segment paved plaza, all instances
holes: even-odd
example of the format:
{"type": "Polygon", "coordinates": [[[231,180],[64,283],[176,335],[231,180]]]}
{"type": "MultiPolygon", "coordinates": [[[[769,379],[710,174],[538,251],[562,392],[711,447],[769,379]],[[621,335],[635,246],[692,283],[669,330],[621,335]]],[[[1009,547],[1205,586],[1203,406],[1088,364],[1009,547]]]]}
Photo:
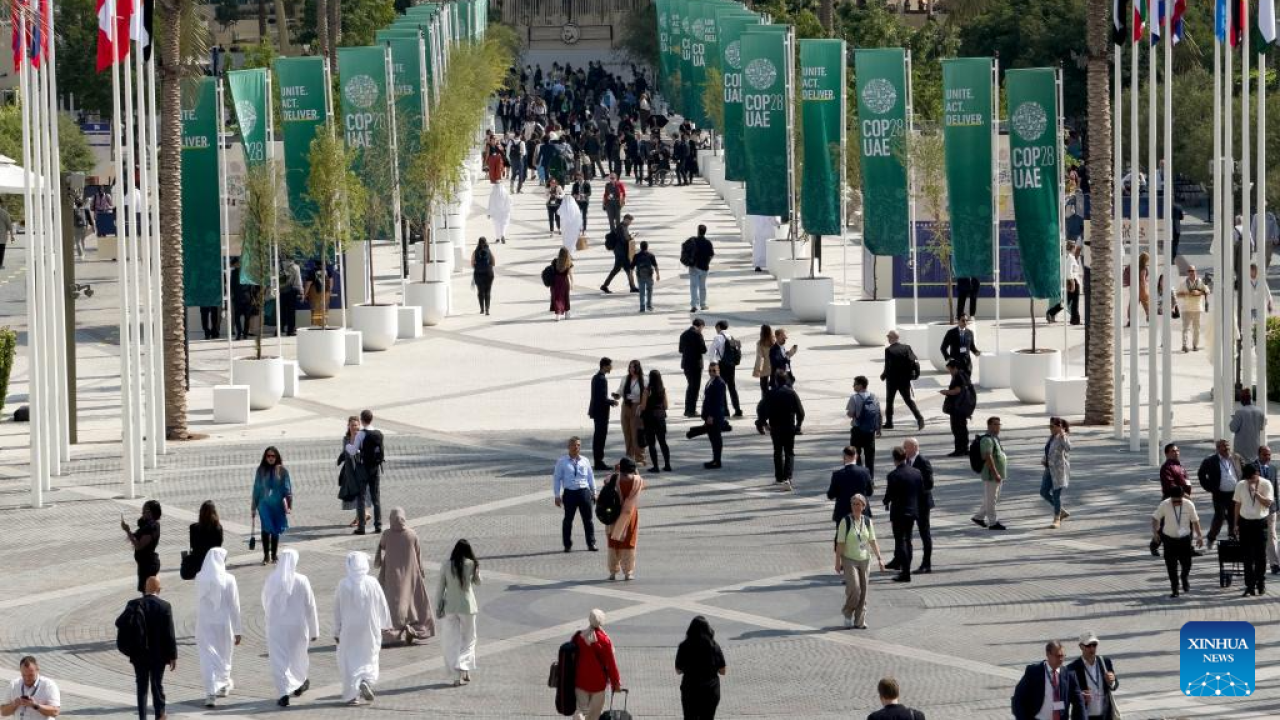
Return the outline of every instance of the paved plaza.
{"type": "MultiPolygon", "coordinates": [[[[628,188],[637,239],[650,241],[662,267],[652,314],[639,315],[635,295],[597,291],[613,259],[604,251],[599,182],[587,229],[594,247],[578,258],[572,319],[555,323],[539,274],[560,244],[548,234],[542,195],[532,183],[517,197],[510,242],[498,246],[492,317],[480,316],[465,273],[453,280],[454,317],[327,380],[302,380],[302,395],[253,416],[250,426],[212,426],[210,386],[226,381],[226,341],[191,341],[191,425],[208,439],[172,444],[134,500],[121,496],[114,264],[89,260],[77,268],[98,292],[77,311],[82,441],[44,510],[28,510],[26,427],[0,423],[0,522],[7,531],[0,552],[0,680],[15,677],[20,655],[36,654],[44,674],[61,684],[65,717],[135,718],[131,667],[115,649],[113,620],[134,592],[134,565],[118,527],[121,512],[132,522],[145,496],[162,501],[161,578],[176,619],[180,660],[167,682],[171,718],[318,717],[528,718],[557,716],[545,678],[559,644],[584,625],[590,608],[603,608],[636,718],[680,718],[675,649],[693,615],[708,617],[728,658],[720,715],[726,718],[858,718],[879,707],[874,685],[884,674],[898,677],[905,701],[935,719],[1008,718],[1010,696],[1024,665],[1042,659],[1045,639],[1060,638],[1073,658],[1079,632],[1096,631],[1121,680],[1117,697],[1127,718],[1270,718],[1280,715],[1276,595],[1241,599],[1239,588],[1219,589],[1213,557],[1197,558],[1191,594],[1170,601],[1163,562],[1148,554],[1149,516],[1159,498],[1154,469],[1105,428],[1075,429],[1072,480],[1063,502],[1073,515],[1060,530],[1049,530],[1050,510],[1037,494],[1047,428],[1042,406],[1020,406],[1008,390],[980,390],[977,418],[1002,415],[1010,467],[1000,509],[1008,532],[993,534],[968,522],[982,491],[965,458],[943,458],[952,443],[937,391],[946,378],[928,368],[916,388],[928,425],[917,436],[937,472],[933,572],[903,586],[873,572],[867,630],[843,630],[841,580],[833,571],[831,509],[824,492],[848,436],[844,408],[854,374],[879,375],[883,352],[796,322],[780,306],[773,278],[755,272],[731,217],[704,182],[685,188],[628,188]],[[641,501],[637,577],[631,582],[608,582],[604,553],[586,553],[578,528],[574,553],[560,551],[560,512],[552,504],[550,469],[569,435],[589,436],[589,380],[601,355],[614,358],[613,385],[630,358],[662,370],[675,400],[685,388],[675,345],[689,321],[687,283],[678,273],[678,245],[703,221],[716,245],[705,320],[727,319],[748,353],[737,379],[749,415],[759,395],[747,368],[760,322],[787,328],[800,348],[793,369],[809,417],[798,440],[795,493],[773,491],[769,444],[743,418],[727,436],[723,470],[703,471],[710,447],[682,437],[690,421],[671,419],[673,473],[650,476],[641,501]],[[338,499],[336,459],[346,417],[367,406],[387,435],[382,509],[402,506],[421,539],[432,592],[441,562],[458,537],[469,538],[481,561],[478,668],[469,687],[449,686],[437,637],[419,646],[385,648],[376,704],[359,709],[342,707],[331,634],[333,597],[347,551],[376,549],[376,536],[352,537],[338,499]],[[247,546],[253,471],[266,445],[278,445],[295,483],[294,525],[281,544],[298,550],[320,605],[321,639],[311,647],[311,691],[289,709],[277,708],[267,663],[260,592],[269,570],[247,546]],[[244,613],[244,641],[235,654],[235,692],[214,710],[204,710],[193,639],[194,587],[176,576],[187,527],[206,498],[218,502],[244,613]],[[1258,694],[1250,699],[1191,700],[1178,693],[1178,629],[1191,620],[1247,620],[1257,627],[1258,694]]],[[[1210,452],[1207,353],[1175,356],[1176,434],[1188,466],[1210,452]]],[[[0,276],[0,313],[18,326],[25,311],[10,270],[0,276]]],[[[382,296],[398,292],[395,249],[376,249],[382,296]]],[[[491,235],[483,183],[476,190],[468,236],[491,235]]],[[[887,430],[878,450],[876,509],[891,448],[911,433],[887,430]]],[[[26,399],[26,357],[17,364],[6,413],[26,399]]],[[[1030,341],[1023,318],[1007,323],[1001,345],[1019,348],[1030,341]]],[[[1079,371],[1084,331],[1070,330],[1072,364],[1079,371]]],[[[840,285],[839,248],[827,247],[828,270],[840,285]]],[[[883,550],[892,552],[887,517],[876,515],[883,550]]],[[[610,432],[609,457],[623,454],[616,418],[610,432]]],[[[849,278],[860,277],[859,247],[849,247],[849,278]]],[[[1061,347],[1061,325],[1041,333],[1041,343],[1061,347]]],[[[978,345],[990,347],[992,327],[983,315],[978,345]]],[[[1196,502],[1207,526],[1209,513],[1197,488],[1196,502]]]]}

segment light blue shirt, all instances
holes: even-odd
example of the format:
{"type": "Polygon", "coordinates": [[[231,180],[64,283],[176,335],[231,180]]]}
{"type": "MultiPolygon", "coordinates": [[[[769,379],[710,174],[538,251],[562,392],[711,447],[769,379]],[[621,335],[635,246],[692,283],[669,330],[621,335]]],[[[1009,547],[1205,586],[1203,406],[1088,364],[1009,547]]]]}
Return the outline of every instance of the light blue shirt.
{"type": "Polygon", "coordinates": [[[553,476],[553,494],[555,498],[560,498],[565,491],[589,489],[594,496],[596,490],[593,467],[581,453],[576,460],[566,454],[557,461],[553,476]]]}

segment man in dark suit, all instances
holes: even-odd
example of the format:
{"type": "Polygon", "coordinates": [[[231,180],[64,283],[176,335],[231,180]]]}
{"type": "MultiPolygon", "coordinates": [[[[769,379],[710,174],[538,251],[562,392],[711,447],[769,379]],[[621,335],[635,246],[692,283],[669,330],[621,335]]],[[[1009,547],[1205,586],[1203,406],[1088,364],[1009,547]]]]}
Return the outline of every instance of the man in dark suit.
{"type": "Polygon", "coordinates": [[[1093,632],[1085,632],[1080,636],[1079,643],[1082,655],[1067,666],[1068,673],[1073,675],[1077,685],[1081,688],[1086,714],[1080,720],[1109,720],[1113,716],[1112,707],[1114,702],[1113,693],[1119,686],[1111,659],[1098,655],[1099,640],[1093,632]]]}
{"type": "MultiPolygon", "coordinates": [[[[629,284],[630,292],[638,293],[639,289],[635,283],[631,261],[630,246],[632,239],[630,228],[633,218],[631,214],[626,214],[616,228],[611,230],[612,250],[615,258],[613,267],[600,288],[602,292],[609,294],[613,292],[608,288],[615,276],[620,272],[624,272],[629,284]]],[[[609,243],[609,237],[605,242],[609,243]]]]}
{"type": "MultiPolygon", "coordinates": [[[[874,492],[874,484],[869,472],[864,468],[856,464],[857,450],[851,446],[845,446],[843,453],[844,466],[832,474],[827,495],[828,499],[835,501],[833,511],[833,521],[837,523],[852,512],[851,499],[856,494],[861,494],[869,500],[874,492]]],[[[873,517],[869,502],[864,511],[867,518],[873,517]]]]}
{"type": "Polygon", "coordinates": [[[599,372],[592,377],[591,396],[588,415],[594,422],[592,445],[594,471],[608,471],[612,469],[604,462],[606,440],[610,420],[611,408],[617,406],[618,401],[609,397],[606,375],[611,371],[611,358],[604,357],[599,360],[599,372]]]}
{"type": "Polygon", "coordinates": [[[887,477],[884,496],[884,504],[889,510],[895,545],[893,562],[899,568],[899,574],[891,578],[896,582],[911,582],[912,535],[923,493],[923,480],[920,472],[906,464],[906,451],[900,447],[895,447],[892,452],[895,468],[887,477]]]}
{"type": "Polygon", "coordinates": [[[682,333],[679,339],[678,350],[681,356],[681,366],[687,381],[684,417],[699,417],[696,410],[698,393],[701,388],[702,356],[706,354],[707,347],[702,335],[705,324],[701,318],[694,318],[691,326],[682,333]]]}
{"type": "Polygon", "coordinates": [[[899,685],[896,679],[891,677],[885,677],[878,682],[877,691],[883,707],[867,715],[867,720],[927,720],[922,712],[907,707],[899,703],[899,685]]]}
{"type": "Polygon", "coordinates": [[[722,442],[722,433],[725,427],[728,408],[727,385],[720,376],[719,362],[711,362],[708,367],[710,378],[704,390],[702,416],[703,424],[691,428],[685,435],[689,440],[704,434],[709,436],[714,459],[704,464],[704,469],[717,469],[721,468],[722,442]]]}
{"type": "Polygon", "coordinates": [[[789,350],[785,347],[788,336],[785,329],[778,328],[775,332],[775,343],[769,350],[769,375],[771,382],[778,377],[783,377],[786,384],[790,385],[794,384],[794,376],[791,370],[791,359],[798,350],[798,346],[793,345],[789,350]]]}
{"type": "Polygon", "coordinates": [[[805,415],[802,403],[792,387],[787,382],[782,370],[774,378],[774,385],[761,402],[756,426],[759,433],[764,435],[767,426],[772,441],[775,482],[785,491],[793,490],[791,481],[794,464],[794,443],[796,434],[800,434],[805,415]]]}
{"type": "Polygon", "coordinates": [[[973,331],[968,328],[968,316],[962,313],[957,318],[958,324],[945,333],[941,347],[941,351],[945,360],[955,360],[962,371],[967,375],[972,373],[972,357],[981,355],[975,344],[973,331]]]}
{"type": "Polygon", "coordinates": [[[1018,681],[1012,700],[1012,710],[1015,720],[1037,720],[1041,718],[1053,718],[1057,720],[1081,719],[1086,717],[1082,692],[1073,675],[1064,668],[1065,653],[1060,641],[1052,640],[1045,645],[1045,661],[1026,666],[1023,677],[1018,681]]]}
{"type": "Polygon", "coordinates": [[[904,440],[903,448],[906,453],[906,464],[920,472],[922,479],[922,494],[920,499],[916,521],[923,547],[923,559],[915,573],[931,574],[931,564],[932,544],[930,524],[930,512],[934,505],[934,498],[932,493],[934,486],[934,475],[931,463],[921,455],[918,441],[914,437],[904,440]]]}
{"type": "Polygon", "coordinates": [[[161,586],[157,577],[153,576],[146,580],[144,596],[129,603],[139,605],[145,616],[146,647],[137,654],[129,657],[135,676],[139,717],[145,720],[148,691],[150,693],[156,719],[162,720],[167,716],[163,680],[165,669],[176,670],[177,647],[171,605],[159,597],[161,586]]]}
{"type": "Polygon", "coordinates": [[[884,429],[893,429],[894,404],[895,396],[900,393],[904,402],[915,418],[919,429],[923,429],[924,421],[913,398],[912,382],[919,377],[920,367],[919,362],[910,346],[899,342],[899,335],[895,330],[887,333],[888,345],[885,350],[885,360],[884,371],[879,377],[886,382],[886,404],[884,429]]]}
{"type": "Polygon", "coordinates": [[[1215,446],[1216,453],[1204,459],[1197,472],[1197,478],[1203,489],[1211,494],[1213,505],[1214,515],[1207,538],[1207,545],[1211,550],[1225,520],[1229,536],[1235,536],[1236,530],[1233,496],[1235,486],[1243,476],[1244,459],[1231,449],[1230,442],[1225,439],[1219,439],[1215,446]]]}

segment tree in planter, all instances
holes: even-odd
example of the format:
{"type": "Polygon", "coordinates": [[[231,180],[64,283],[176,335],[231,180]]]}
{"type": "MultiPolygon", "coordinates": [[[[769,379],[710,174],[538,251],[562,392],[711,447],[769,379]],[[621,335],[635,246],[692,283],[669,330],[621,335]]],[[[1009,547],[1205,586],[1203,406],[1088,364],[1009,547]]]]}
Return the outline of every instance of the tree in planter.
{"type": "MultiPolygon", "coordinates": [[[[330,257],[335,257],[342,252],[353,237],[353,228],[363,222],[363,211],[366,200],[366,191],[352,168],[355,155],[345,146],[340,133],[327,124],[319,128],[310,146],[309,157],[311,167],[306,196],[315,205],[316,210],[308,223],[308,235],[318,240],[320,263],[327,282],[327,273],[324,268],[330,257]]],[[[328,328],[327,319],[329,300],[326,291],[321,313],[323,328],[328,328]]]]}
{"type": "Polygon", "coordinates": [[[254,359],[263,360],[262,342],[266,303],[273,285],[275,262],[278,256],[289,256],[298,244],[287,206],[280,201],[280,191],[284,186],[282,166],[274,160],[250,166],[245,181],[246,196],[241,259],[241,273],[249,275],[256,283],[251,296],[251,307],[258,320],[258,331],[254,339],[254,359]]]}

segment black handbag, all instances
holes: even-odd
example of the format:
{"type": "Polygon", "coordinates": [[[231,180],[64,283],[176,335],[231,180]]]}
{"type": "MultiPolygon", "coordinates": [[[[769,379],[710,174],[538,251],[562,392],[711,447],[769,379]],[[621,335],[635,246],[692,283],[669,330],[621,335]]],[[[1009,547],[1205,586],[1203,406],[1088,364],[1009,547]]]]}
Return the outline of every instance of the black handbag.
{"type": "Polygon", "coordinates": [[[180,574],[181,579],[186,580],[193,580],[199,572],[200,568],[196,563],[196,558],[195,554],[187,550],[181,551],[180,574]]]}

